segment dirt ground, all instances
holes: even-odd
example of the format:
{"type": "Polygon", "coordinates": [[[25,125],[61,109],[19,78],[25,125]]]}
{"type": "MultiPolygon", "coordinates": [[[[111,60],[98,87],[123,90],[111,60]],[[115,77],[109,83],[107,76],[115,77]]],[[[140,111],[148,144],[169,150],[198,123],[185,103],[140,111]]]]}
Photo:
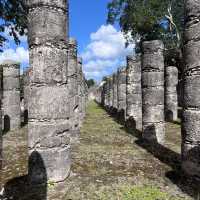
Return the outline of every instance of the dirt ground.
{"type": "Polygon", "coordinates": [[[123,194],[124,188],[130,188],[134,186],[151,186],[158,187],[160,190],[169,194],[171,200],[180,199],[198,199],[198,191],[199,185],[197,181],[187,177],[180,171],[180,148],[181,144],[180,127],[180,123],[166,123],[166,142],[165,146],[148,144],[140,139],[140,133],[135,133],[127,130],[121,125],[104,110],[94,102],[90,102],[88,106],[86,118],[82,128],[81,127],[80,141],[72,146],[72,171],[70,177],[63,183],[56,184],[49,182],[46,184],[38,186],[29,186],[27,179],[27,162],[28,158],[27,151],[27,125],[17,132],[10,132],[3,136],[4,150],[4,167],[0,175],[0,186],[4,186],[5,193],[5,197],[0,197],[0,199],[27,200],[107,200],[123,200],[123,194]]]}

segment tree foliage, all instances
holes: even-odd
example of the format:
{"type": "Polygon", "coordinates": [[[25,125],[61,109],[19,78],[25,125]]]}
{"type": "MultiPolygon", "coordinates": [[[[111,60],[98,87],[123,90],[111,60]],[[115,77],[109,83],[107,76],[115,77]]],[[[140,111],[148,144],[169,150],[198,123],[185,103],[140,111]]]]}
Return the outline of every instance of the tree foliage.
{"type": "Polygon", "coordinates": [[[166,44],[170,46],[179,46],[181,42],[182,35],[183,21],[183,0],[112,0],[108,5],[108,20],[107,18],[108,23],[114,24],[115,22],[119,22],[121,28],[127,37],[131,34],[131,39],[137,40],[138,39],[141,41],[146,40],[159,39],[163,39],[166,44]]]}
{"type": "Polygon", "coordinates": [[[6,29],[10,36],[12,36],[17,44],[19,44],[20,43],[19,36],[26,34],[27,26],[27,10],[25,4],[25,0],[0,0],[0,50],[3,50],[1,49],[3,45],[3,44],[6,40],[5,34],[2,33],[4,33],[6,29]]]}
{"type": "Polygon", "coordinates": [[[86,82],[88,86],[88,88],[89,88],[95,85],[95,81],[92,79],[88,79],[90,80],[86,80],[86,82]]]}

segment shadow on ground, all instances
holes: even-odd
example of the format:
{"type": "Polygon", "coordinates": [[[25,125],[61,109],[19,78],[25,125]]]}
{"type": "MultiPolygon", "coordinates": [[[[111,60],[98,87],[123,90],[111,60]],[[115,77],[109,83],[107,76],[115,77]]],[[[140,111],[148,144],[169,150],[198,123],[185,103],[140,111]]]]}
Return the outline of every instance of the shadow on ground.
{"type": "Polygon", "coordinates": [[[4,192],[0,198],[0,199],[11,200],[47,200],[47,178],[46,169],[42,158],[38,152],[35,151],[30,155],[29,160],[29,164],[28,175],[23,176],[15,178],[7,182],[4,186],[4,192]],[[32,180],[31,177],[35,177],[32,180]]]}
{"type": "MultiPolygon", "coordinates": [[[[120,114],[120,119],[117,112],[114,113],[109,111],[107,107],[106,111],[109,116],[113,118],[113,120],[122,125],[121,129],[125,131],[129,134],[132,135],[138,139],[134,143],[143,148],[153,155],[154,157],[158,159],[163,163],[169,166],[173,170],[166,172],[165,176],[173,183],[177,185],[181,190],[183,192],[195,199],[199,200],[200,198],[200,179],[196,177],[190,177],[188,176],[182,171],[181,166],[181,155],[178,153],[170,149],[167,145],[165,146],[155,142],[150,143],[149,141],[145,141],[142,137],[142,132],[138,130],[135,129],[135,125],[131,126],[131,123],[127,126],[121,116],[120,114]]],[[[182,122],[178,121],[174,121],[176,122],[172,122],[170,123],[176,125],[180,126],[182,122]]],[[[98,104],[99,108],[103,108],[104,107],[98,104]]],[[[179,116],[181,116],[181,111],[179,111],[179,116]]],[[[180,135],[179,133],[179,137],[181,137],[180,135]]]]}

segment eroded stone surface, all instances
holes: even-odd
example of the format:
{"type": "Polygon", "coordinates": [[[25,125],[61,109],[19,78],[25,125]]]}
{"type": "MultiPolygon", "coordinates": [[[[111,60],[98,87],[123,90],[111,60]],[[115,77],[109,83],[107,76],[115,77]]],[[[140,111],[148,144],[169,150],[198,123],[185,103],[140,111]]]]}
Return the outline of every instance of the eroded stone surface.
{"type": "Polygon", "coordinates": [[[142,55],[142,110],[143,116],[142,114],[143,128],[143,138],[150,141],[154,141],[160,143],[164,143],[165,133],[165,128],[164,105],[164,61],[163,52],[164,46],[162,41],[154,40],[156,41],[151,41],[143,42],[142,47],[143,54],[142,55]]]}
{"type": "Polygon", "coordinates": [[[187,0],[185,3],[185,16],[186,22],[185,20],[184,41],[184,57],[183,55],[185,65],[184,66],[184,91],[183,106],[184,108],[183,112],[182,131],[182,139],[183,137],[182,146],[182,165],[183,169],[187,174],[196,176],[200,177],[200,169],[199,171],[200,166],[199,162],[200,148],[199,144],[200,142],[199,138],[200,132],[199,124],[200,122],[200,106],[199,102],[200,96],[199,90],[200,76],[200,67],[199,69],[200,61],[199,55],[200,51],[200,35],[199,28],[200,24],[199,19],[200,5],[199,1],[191,0],[187,0]]]}
{"type": "Polygon", "coordinates": [[[20,128],[21,124],[20,105],[20,88],[19,84],[20,80],[20,66],[18,63],[9,61],[5,61],[2,65],[3,69],[3,99],[2,103],[3,109],[3,125],[4,131],[14,130],[20,128]]]}

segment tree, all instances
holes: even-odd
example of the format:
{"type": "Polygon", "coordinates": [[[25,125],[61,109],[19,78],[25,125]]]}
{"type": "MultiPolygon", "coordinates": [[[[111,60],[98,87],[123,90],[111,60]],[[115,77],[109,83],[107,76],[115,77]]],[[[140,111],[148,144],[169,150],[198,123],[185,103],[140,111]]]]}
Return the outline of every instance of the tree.
{"type": "Polygon", "coordinates": [[[95,85],[95,81],[92,79],[90,79],[86,81],[88,86],[88,88],[89,88],[95,85]]]}
{"type": "Polygon", "coordinates": [[[9,34],[13,37],[17,45],[18,44],[20,43],[19,36],[25,35],[26,34],[27,26],[27,10],[25,4],[25,0],[1,0],[0,3],[0,51],[2,51],[2,48],[3,44],[6,40],[6,38],[4,34],[2,33],[7,29],[9,34]]]}
{"type": "Polygon", "coordinates": [[[130,42],[129,37],[131,33],[131,40],[140,40],[138,41],[157,39],[162,39],[168,48],[176,46],[180,46],[182,37],[183,21],[183,0],[123,0],[112,0],[108,5],[108,17],[107,22],[113,24],[116,22],[119,22],[120,26],[126,37],[128,42],[130,42]]]}

